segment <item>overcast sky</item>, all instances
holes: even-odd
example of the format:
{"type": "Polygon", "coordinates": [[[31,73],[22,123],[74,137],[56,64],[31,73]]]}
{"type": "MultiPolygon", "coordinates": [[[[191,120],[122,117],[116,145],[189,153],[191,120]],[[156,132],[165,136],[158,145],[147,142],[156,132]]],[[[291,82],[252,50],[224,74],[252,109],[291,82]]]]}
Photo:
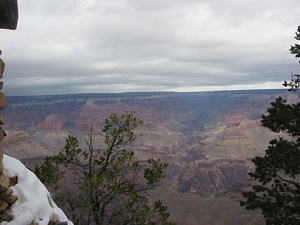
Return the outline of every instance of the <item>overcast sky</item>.
{"type": "Polygon", "coordinates": [[[162,91],[192,91],[242,89],[280,88],[283,80],[289,79],[291,72],[300,73],[300,63],[288,50],[291,44],[297,43],[294,38],[295,32],[300,22],[300,0],[101,0],[19,0],[19,21],[17,31],[0,30],[0,48],[3,52],[1,58],[6,63],[3,92],[7,95],[22,95],[123,92],[162,91]]]}

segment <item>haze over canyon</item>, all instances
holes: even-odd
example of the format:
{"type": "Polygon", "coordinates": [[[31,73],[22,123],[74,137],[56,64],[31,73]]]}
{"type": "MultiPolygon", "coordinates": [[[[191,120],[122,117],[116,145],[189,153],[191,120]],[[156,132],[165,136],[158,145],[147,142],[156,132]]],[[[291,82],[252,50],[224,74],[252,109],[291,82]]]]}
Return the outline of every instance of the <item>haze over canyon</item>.
{"type": "Polygon", "coordinates": [[[261,218],[258,212],[249,212],[239,207],[240,192],[254,182],[248,178],[248,172],[254,169],[250,158],[263,155],[269,141],[277,135],[262,127],[260,121],[261,115],[265,113],[273,100],[279,95],[291,102],[295,103],[299,101],[299,95],[282,90],[254,90],[247,91],[194,92],[188,93],[163,92],[108,94],[88,94],[40,96],[7,97],[8,106],[2,112],[5,122],[3,129],[8,133],[0,148],[4,153],[19,159],[31,168],[46,156],[55,154],[63,149],[66,136],[71,135],[78,137],[84,149],[84,134],[89,131],[91,123],[96,124],[96,144],[101,147],[101,140],[103,136],[101,129],[104,121],[112,113],[120,114],[126,111],[135,111],[135,115],[145,121],[136,132],[142,134],[133,148],[138,159],[142,161],[151,158],[160,158],[169,165],[166,171],[166,177],[154,194],[159,196],[165,203],[171,213],[171,219],[179,224],[260,224],[261,218]]]}

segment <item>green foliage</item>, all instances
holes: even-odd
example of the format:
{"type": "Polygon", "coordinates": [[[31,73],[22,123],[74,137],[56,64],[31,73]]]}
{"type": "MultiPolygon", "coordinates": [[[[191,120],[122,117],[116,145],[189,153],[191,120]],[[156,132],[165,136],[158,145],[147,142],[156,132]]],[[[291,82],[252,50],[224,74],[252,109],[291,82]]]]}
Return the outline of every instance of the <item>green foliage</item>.
{"type": "MultiPolygon", "coordinates": [[[[298,44],[294,44],[296,45],[291,45],[291,46],[290,50],[291,54],[295,54],[295,57],[300,57],[300,45],[298,44]]],[[[299,41],[300,39],[300,26],[298,26],[298,28],[296,32],[296,36],[294,38],[299,41]]]]}
{"type": "Polygon", "coordinates": [[[288,81],[284,81],[283,86],[288,87],[290,87],[289,91],[295,91],[299,89],[300,87],[300,75],[298,74],[292,74],[291,81],[287,82],[288,81]]]}
{"type": "Polygon", "coordinates": [[[275,132],[284,132],[291,135],[287,140],[282,137],[270,141],[270,145],[267,150],[264,157],[256,157],[252,160],[256,167],[254,172],[249,173],[250,177],[255,179],[260,183],[252,186],[252,191],[246,191],[242,193],[247,200],[241,201],[241,205],[250,210],[261,209],[267,224],[274,224],[278,225],[291,224],[300,224],[300,185],[299,181],[300,167],[300,141],[299,137],[300,133],[299,124],[300,103],[293,105],[289,105],[279,97],[272,104],[273,107],[268,110],[268,115],[262,117],[262,124],[275,132]]]}
{"type": "MultiPolygon", "coordinates": [[[[284,81],[283,86],[288,87],[290,87],[289,91],[295,91],[300,88],[300,75],[298,74],[292,74],[292,76],[291,81],[287,82],[288,81],[284,81]]],[[[291,45],[291,48],[289,49],[291,53],[291,54],[295,54],[295,58],[300,57],[300,45],[298,44],[294,44],[296,45],[291,45]]],[[[299,41],[300,39],[300,27],[299,25],[296,34],[295,39],[299,41]]]]}
{"type": "MultiPolygon", "coordinates": [[[[296,104],[288,104],[280,97],[271,103],[272,107],[268,109],[268,115],[262,115],[262,125],[270,129],[271,131],[283,134],[283,137],[271,140],[264,157],[256,157],[252,160],[256,167],[254,172],[249,173],[249,176],[253,178],[257,181],[256,185],[252,186],[252,190],[246,191],[242,193],[246,200],[240,202],[241,206],[245,206],[249,210],[261,209],[267,225],[285,225],[300,224],[300,135],[300,103],[296,104]]],[[[284,85],[291,87],[291,91],[297,90],[300,84],[299,75],[296,75],[296,78],[289,83],[285,82],[284,85]]],[[[291,52],[299,58],[299,44],[291,47],[291,52]]],[[[300,40],[300,25],[295,39],[300,40]]]]}
{"type": "Polygon", "coordinates": [[[42,182],[45,184],[52,184],[57,188],[58,183],[62,178],[64,175],[64,171],[61,171],[58,167],[58,165],[53,162],[52,157],[46,157],[44,161],[44,164],[39,167],[37,165],[33,171],[41,181],[42,182]]]}
{"type": "Polygon", "coordinates": [[[268,109],[269,116],[262,115],[262,125],[269,128],[271,131],[279,133],[280,132],[286,132],[290,134],[294,137],[299,136],[300,132],[300,106],[299,104],[295,104],[291,105],[285,103],[287,102],[280,97],[276,99],[275,100],[275,101],[271,103],[272,107],[268,109]]]}
{"type": "Polygon", "coordinates": [[[152,187],[156,183],[160,181],[160,179],[164,177],[163,170],[164,169],[169,165],[165,163],[160,163],[162,162],[158,159],[149,159],[148,162],[150,166],[151,164],[151,168],[146,168],[144,171],[144,176],[147,180],[147,184],[152,185],[152,187]]]}
{"type": "Polygon", "coordinates": [[[97,148],[94,147],[94,128],[93,123],[86,139],[87,149],[80,149],[77,138],[70,136],[66,139],[65,151],[61,152],[55,156],[47,157],[42,166],[36,167],[35,172],[42,181],[56,185],[60,178],[68,172],[72,172],[75,180],[72,190],[64,186],[64,180],[59,184],[63,187],[60,193],[56,194],[61,200],[73,213],[72,217],[76,224],[95,224],[99,225],[106,224],[154,224],[171,225],[167,220],[169,215],[166,211],[166,207],[159,201],[152,201],[149,191],[155,188],[160,179],[164,177],[164,169],[168,166],[157,159],[149,159],[148,166],[141,165],[134,156],[134,152],[126,150],[126,147],[131,146],[135,141],[137,137],[133,130],[143,122],[131,113],[126,113],[120,116],[113,114],[106,120],[102,131],[105,135],[104,137],[105,149],[97,148]],[[63,171],[59,168],[64,167],[63,171]]]}

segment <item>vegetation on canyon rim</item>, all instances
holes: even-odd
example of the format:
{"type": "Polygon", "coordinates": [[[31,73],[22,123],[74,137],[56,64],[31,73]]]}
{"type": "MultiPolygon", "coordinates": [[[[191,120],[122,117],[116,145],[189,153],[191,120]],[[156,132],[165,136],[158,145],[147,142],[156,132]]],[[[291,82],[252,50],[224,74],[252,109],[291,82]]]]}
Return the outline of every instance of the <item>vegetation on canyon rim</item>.
{"type": "MultiPolygon", "coordinates": [[[[256,167],[254,172],[249,173],[250,177],[254,178],[259,183],[252,186],[252,190],[243,192],[246,201],[241,201],[241,205],[250,210],[258,209],[262,210],[262,213],[265,218],[267,225],[283,225],[300,224],[300,185],[299,181],[300,167],[300,103],[296,104],[289,104],[280,97],[271,103],[272,107],[268,109],[268,115],[262,115],[262,124],[274,132],[288,134],[288,138],[282,137],[270,141],[270,144],[267,150],[264,157],[256,157],[252,160],[256,167]]],[[[283,85],[290,88],[290,91],[295,91],[299,89],[300,85],[300,75],[293,75],[292,79],[289,83],[285,81],[283,85]]],[[[300,45],[296,44],[290,48],[291,53],[296,55],[296,57],[300,57],[300,45]]],[[[294,39],[300,40],[300,25],[294,39]]]]}
{"type": "Polygon", "coordinates": [[[52,186],[57,201],[65,211],[72,213],[68,216],[75,224],[79,225],[98,224],[96,225],[109,224],[137,224],[141,225],[145,224],[150,225],[160,224],[165,225],[172,225],[173,223],[167,222],[169,215],[161,201],[151,197],[150,192],[164,176],[164,169],[168,166],[157,159],[148,159],[148,165],[142,165],[134,156],[134,152],[126,149],[126,147],[131,146],[136,140],[137,136],[134,132],[135,128],[143,122],[131,113],[126,112],[121,115],[111,114],[110,118],[105,120],[103,131],[105,135],[104,140],[106,147],[105,149],[95,147],[94,144],[95,135],[94,124],[92,124],[86,138],[87,150],[80,149],[77,137],[68,136],[66,140],[65,151],[61,152],[54,156],[46,157],[43,164],[35,168],[35,172],[41,181],[48,185],[52,186]],[[65,185],[68,181],[68,177],[72,177],[71,185],[65,185]]]}

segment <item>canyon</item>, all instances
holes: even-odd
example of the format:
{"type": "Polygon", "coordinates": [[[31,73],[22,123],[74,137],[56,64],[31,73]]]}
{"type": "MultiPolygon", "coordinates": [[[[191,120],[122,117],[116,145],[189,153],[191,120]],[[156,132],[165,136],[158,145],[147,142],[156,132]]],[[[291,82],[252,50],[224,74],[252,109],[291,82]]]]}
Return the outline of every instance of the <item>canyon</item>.
{"type": "Polygon", "coordinates": [[[94,132],[96,136],[95,145],[103,148],[103,134],[101,130],[105,120],[112,113],[120,114],[126,111],[134,111],[136,116],[145,121],[135,132],[142,134],[133,147],[136,157],[142,162],[150,158],[160,158],[169,165],[166,171],[166,176],[161,185],[153,194],[163,199],[171,213],[171,219],[182,224],[263,224],[254,222],[262,220],[258,212],[249,212],[239,207],[238,202],[241,198],[241,191],[249,187],[254,182],[248,178],[248,172],[254,169],[250,158],[263,155],[270,140],[278,136],[261,126],[260,119],[261,115],[266,113],[271,101],[280,96],[292,103],[299,102],[299,94],[288,92],[284,90],[252,90],[244,91],[193,92],[189,93],[161,92],[105,94],[88,94],[41,96],[6,96],[7,107],[1,111],[5,122],[2,127],[7,134],[0,146],[1,151],[20,160],[30,168],[42,161],[43,157],[55,154],[64,148],[65,138],[69,135],[75,136],[79,139],[82,148],[86,148],[83,141],[93,122],[96,128],[94,132]],[[214,214],[221,215],[215,219],[214,214]]]}

